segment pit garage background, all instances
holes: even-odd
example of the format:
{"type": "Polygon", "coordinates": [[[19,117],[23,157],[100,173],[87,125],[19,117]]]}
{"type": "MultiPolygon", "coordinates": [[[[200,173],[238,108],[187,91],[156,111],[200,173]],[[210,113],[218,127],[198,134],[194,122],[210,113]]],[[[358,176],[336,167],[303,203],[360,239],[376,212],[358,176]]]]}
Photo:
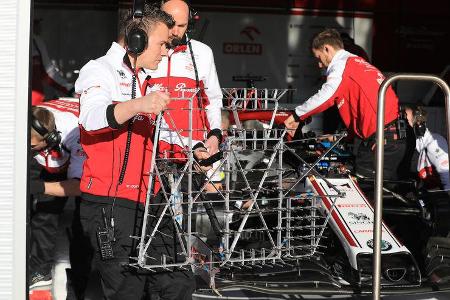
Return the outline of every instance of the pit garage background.
{"type": "MultiPolygon", "coordinates": [[[[285,101],[293,103],[302,101],[310,92],[315,90],[320,75],[307,51],[309,36],[325,26],[335,27],[346,31],[367,51],[373,63],[384,72],[421,72],[437,74],[448,79],[450,20],[450,2],[446,0],[421,1],[411,0],[312,1],[263,0],[257,1],[193,0],[192,5],[198,10],[200,18],[197,27],[201,39],[213,48],[222,86],[244,86],[243,82],[233,82],[232,75],[257,75],[265,77],[266,81],[255,83],[259,87],[273,87],[298,89],[285,101]]],[[[0,4],[0,39],[2,47],[0,58],[0,100],[0,140],[2,144],[0,166],[0,202],[2,206],[1,214],[0,259],[1,267],[0,299],[23,299],[25,292],[25,250],[25,206],[21,199],[25,199],[26,165],[23,159],[26,155],[27,131],[23,116],[27,114],[27,73],[29,46],[27,42],[34,20],[39,20],[42,27],[42,37],[47,45],[50,55],[64,77],[74,82],[79,68],[92,58],[102,55],[116,37],[118,12],[130,6],[130,2],[100,0],[96,1],[86,0],[3,0],[0,4]]],[[[403,103],[426,101],[438,115],[442,110],[442,97],[427,84],[400,83],[395,87],[403,103]]],[[[442,126],[442,118],[436,117],[436,124],[429,123],[430,128],[442,126]]]]}
{"type": "MultiPolygon", "coordinates": [[[[199,13],[193,36],[209,45],[213,49],[221,87],[245,87],[246,83],[233,80],[236,76],[256,76],[263,80],[253,82],[256,87],[293,89],[284,100],[293,106],[303,101],[321,86],[321,74],[309,49],[310,39],[317,32],[328,26],[349,34],[367,53],[372,63],[385,73],[402,72],[431,73],[449,78],[449,58],[446,52],[450,45],[450,2],[443,0],[427,2],[416,0],[409,1],[403,0],[394,1],[382,0],[344,1],[299,0],[231,1],[193,0],[190,4],[199,13]]],[[[90,59],[103,55],[117,35],[117,23],[120,14],[131,7],[131,1],[98,0],[94,1],[34,0],[33,18],[40,26],[41,36],[48,46],[49,55],[60,69],[62,75],[72,82],[76,80],[79,69],[90,59]]],[[[429,83],[400,82],[394,86],[402,103],[414,103],[421,102],[427,106],[440,107],[444,106],[441,92],[429,83]]],[[[430,107],[431,120],[443,119],[442,110],[430,107]]],[[[431,129],[442,134],[445,130],[442,122],[429,123],[431,129]]],[[[314,129],[332,128],[318,118],[315,122],[314,129]]],[[[46,91],[50,98],[53,91],[46,91]]]]}

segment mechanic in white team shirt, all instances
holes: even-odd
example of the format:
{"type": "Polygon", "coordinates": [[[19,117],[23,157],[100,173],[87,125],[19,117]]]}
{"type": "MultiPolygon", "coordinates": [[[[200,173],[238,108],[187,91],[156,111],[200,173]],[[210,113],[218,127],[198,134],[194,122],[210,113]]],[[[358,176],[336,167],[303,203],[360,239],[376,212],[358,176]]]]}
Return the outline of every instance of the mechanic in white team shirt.
{"type": "Polygon", "coordinates": [[[417,165],[417,171],[420,178],[425,181],[429,181],[434,175],[438,175],[442,188],[446,190],[450,190],[449,173],[448,148],[447,140],[439,134],[431,132],[426,126],[427,118],[427,113],[423,107],[419,106],[415,108],[411,107],[405,107],[405,113],[406,113],[409,125],[413,128],[416,139],[416,150],[419,154],[419,157],[417,165]]]}
{"type": "Polygon", "coordinates": [[[83,164],[85,157],[84,153],[80,144],[80,132],[78,127],[79,105],[78,99],[72,98],[45,101],[39,105],[32,108],[31,132],[31,149],[35,160],[44,167],[46,171],[52,174],[61,173],[67,171],[67,181],[64,185],[66,189],[70,188],[69,195],[55,186],[47,185],[46,194],[61,196],[79,195],[79,180],[81,177],[83,164]]]}
{"type": "MultiPolygon", "coordinates": [[[[156,88],[167,88],[173,98],[194,97],[192,125],[193,129],[193,149],[200,149],[193,154],[199,159],[204,159],[217,152],[222,139],[221,122],[222,94],[215,66],[213,54],[210,47],[188,36],[188,29],[192,22],[193,12],[186,0],[163,0],[159,3],[162,10],[171,15],[175,21],[175,25],[170,31],[170,36],[172,47],[167,56],[162,59],[157,70],[150,71],[151,78],[150,82],[156,88]],[[192,92],[199,88],[202,90],[196,95],[192,92]]],[[[189,100],[174,100],[168,106],[169,110],[164,115],[165,123],[163,127],[171,129],[161,131],[160,142],[160,151],[166,155],[172,155],[182,160],[186,158],[182,153],[187,150],[189,133],[189,100]]]]}
{"type": "Polygon", "coordinates": [[[30,127],[30,139],[32,158],[30,162],[30,219],[29,223],[30,231],[29,268],[29,285],[30,289],[40,286],[50,285],[52,281],[51,273],[54,262],[54,251],[57,233],[59,229],[59,219],[67,200],[66,196],[80,196],[80,181],[83,163],[85,156],[79,141],[80,135],[78,125],[79,99],[61,99],[48,101],[32,107],[30,127]]]}

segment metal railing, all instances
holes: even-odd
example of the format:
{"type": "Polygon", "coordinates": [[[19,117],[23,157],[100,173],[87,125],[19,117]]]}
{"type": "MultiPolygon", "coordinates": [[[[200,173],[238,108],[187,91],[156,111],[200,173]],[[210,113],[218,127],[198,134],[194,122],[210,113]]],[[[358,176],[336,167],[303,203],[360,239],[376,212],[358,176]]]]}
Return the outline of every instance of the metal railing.
{"type": "MultiPolygon", "coordinates": [[[[375,197],[374,235],[373,238],[374,242],[373,255],[373,299],[379,300],[380,296],[380,291],[381,287],[380,283],[381,269],[381,242],[382,230],[381,232],[382,208],[383,180],[384,148],[384,143],[376,143],[376,174],[375,197]]],[[[450,89],[446,82],[439,77],[425,74],[399,74],[388,77],[384,80],[380,87],[378,95],[377,126],[376,141],[384,141],[384,127],[385,97],[387,89],[394,81],[400,80],[431,81],[437,84],[443,91],[445,95],[447,134],[447,139],[449,150],[450,148],[450,134],[449,130],[450,118],[450,108],[449,104],[450,94],[450,89]]],[[[449,152],[449,161],[450,159],[450,150],[449,152]]]]}

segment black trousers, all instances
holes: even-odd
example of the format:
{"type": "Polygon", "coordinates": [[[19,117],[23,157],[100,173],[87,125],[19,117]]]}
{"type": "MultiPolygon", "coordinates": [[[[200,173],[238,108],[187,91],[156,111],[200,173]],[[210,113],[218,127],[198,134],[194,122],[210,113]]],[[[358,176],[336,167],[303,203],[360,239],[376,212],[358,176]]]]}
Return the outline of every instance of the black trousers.
{"type": "MultiPolygon", "coordinates": [[[[56,238],[60,229],[60,217],[67,202],[67,198],[40,196],[31,214],[30,227],[29,273],[37,272],[44,274],[50,273],[55,262],[55,254],[56,238]]],[[[71,234],[69,234],[69,256],[71,268],[67,273],[68,277],[68,284],[67,288],[68,292],[67,299],[72,300],[84,299],[84,295],[87,285],[91,268],[91,263],[93,251],[89,238],[85,236],[81,226],[79,214],[79,208],[80,198],[75,198],[75,209],[71,226],[71,234]]]]}
{"type": "MultiPolygon", "coordinates": [[[[127,205],[121,205],[121,201],[117,200],[113,210],[114,222],[115,242],[112,243],[114,259],[102,260],[97,239],[98,228],[104,228],[104,223],[101,209],[105,210],[107,218],[111,217],[111,203],[82,199],[80,207],[80,218],[82,226],[89,238],[94,249],[93,265],[99,271],[104,295],[106,299],[129,300],[143,299],[146,295],[155,299],[190,299],[195,287],[195,282],[192,272],[176,270],[165,272],[145,273],[127,264],[136,262],[139,240],[131,238],[131,236],[140,237],[144,207],[131,201],[125,200],[127,205]]],[[[184,261],[184,257],[180,257],[177,253],[181,252],[180,245],[176,236],[172,218],[167,211],[147,252],[150,257],[146,264],[161,264],[161,256],[166,255],[166,263],[184,261]]],[[[156,225],[158,218],[163,213],[163,206],[157,205],[164,198],[159,196],[154,199],[150,208],[147,233],[151,231],[156,225]]]]}
{"type": "MultiPolygon", "coordinates": [[[[28,253],[29,257],[28,264],[28,269],[30,273],[38,272],[44,275],[50,273],[54,263],[54,251],[56,242],[56,238],[59,226],[59,219],[67,201],[66,197],[62,198],[40,194],[30,194],[28,199],[29,225],[29,236],[28,253]]],[[[48,173],[34,158],[30,162],[30,180],[41,181],[47,181],[51,182],[65,180],[67,175],[64,173],[48,173]]]]}
{"type": "Polygon", "coordinates": [[[40,196],[36,203],[34,208],[31,213],[30,222],[30,241],[29,264],[29,269],[31,273],[36,272],[43,274],[47,274],[51,272],[54,262],[54,253],[56,241],[56,237],[59,229],[59,218],[67,201],[67,198],[52,197],[46,196],[40,196]]]}
{"type": "MultiPolygon", "coordinates": [[[[55,250],[57,234],[60,229],[60,218],[68,199],[67,197],[57,197],[39,194],[29,194],[28,225],[28,232],[29,236],[28,243],[28,270],[29,274],[37,272],[45,275],[50,273],[55,262],[55,250]]],[[[84,299],[84,292],[87,285],[91,262],[92,254],[92,250],[89,240],[83,234],[79,217],[79,198],[75,198],[75,209],[71,225],[72,229],[69,235],[69,251],[71,268],[68,272],[68,294],[67,299],[84,299]]],[[[66,173],[48,173],[34,158],[30,162],[30,180],[54,182],[55,181],[61,181],[66,179],[66,173]]]]}
{"type": "MultiPolygon", "coordinates": [[[[398,178],[399,167],[405,155],[407,146],[405,139],[397,140],[387,136],[384,148],[384,157],[383,172],[385,180],[397,180],[398,178]]],[[[376,148],[373,141],[363,141],[359,140],[359,147],[356,148],[355,169],[356,173],[371,178],[375,177],[376,159],[376,148]]]]}
{"type": "Polygon", "coordinates": [[[81,200],[79,196],[75,200],[75,208],[71,228],[71,234],[69,237],[70,241],[69,248],[69,256],[71,268],[66,270],[67,274],[67,300],[80,300],[84,299],[86,290],[88,283],[94,251],[89,238],[84,232],[80,219],[80,204],[81,200]]]}

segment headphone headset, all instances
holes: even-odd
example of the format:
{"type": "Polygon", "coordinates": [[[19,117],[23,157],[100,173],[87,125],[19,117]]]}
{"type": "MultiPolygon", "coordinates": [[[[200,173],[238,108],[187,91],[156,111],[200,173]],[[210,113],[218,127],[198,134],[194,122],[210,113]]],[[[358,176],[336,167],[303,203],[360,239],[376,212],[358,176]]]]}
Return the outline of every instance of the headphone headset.
{"type": "Polygon", "coordinates": [[[61,136],[59,131],[57,131],[56,126],[52,131],[48,131],[48,129],[43,126],[37,118],[36,119],[34,115],[32,115],[31,125],[34,130],[43,137],[43,138],[46,143],[47,144],[46,149],[52,149],[58,146],[61,142],[61,136]]]}
{"type": "Polygon", "coordinates": [[[427,118],[426,113],[421,107],[416,107],[413,112],[413,127],[416,137],[423,137],[427,128],[426,125],[427,118]]]}
{"type": "Polygon", "coordinates": [[[189,12],[188,23],[187,31],[188,33],[192,33],[194,30],[195,23],[198,17],[198,14],[196,10],[192,8],[189,2],[187,1],[184,2],[188,5],[189,12]]]}
{"type": "MultiPolygon", "coordinates": [[[[148,40],[147,33],[139,25],[143,22],[138,22],[138,24],[134,25],[130,30],[125,36],[127,47],[127,51],[131,54],[137,56],[139,55],[146,49],[148,40]]],[[[138,19],[142,20],[144,9],[144,0],[134,0],[133,9],[133,14],[132,18],[135,19],[140,18],[138,19]]]]}
{"type": "MultiPolygon", "coordinates": [[[[186,33],[191,33],[194,29],[195,24],[197,17],[198,19],[198,14],[196,10],[192,8],[192,7],[189,0],[182,0],[188,7],[188,22],[187,29],[186,33]]],[[[159,6],[160,8],[166,3],[170,1],[171,0],[160,0],[159,2],[159,6]]]]}

